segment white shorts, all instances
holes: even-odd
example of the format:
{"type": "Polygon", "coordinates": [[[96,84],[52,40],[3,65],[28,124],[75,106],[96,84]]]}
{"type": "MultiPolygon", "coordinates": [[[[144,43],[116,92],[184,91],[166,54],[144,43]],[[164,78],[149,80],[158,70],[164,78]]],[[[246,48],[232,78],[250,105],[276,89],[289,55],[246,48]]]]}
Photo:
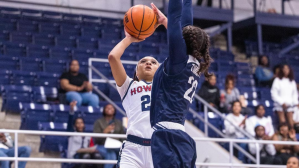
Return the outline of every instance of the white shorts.
{"type": "MultiPolygon", "coordinates": [[[[284,112],[283,107],[281,105],[275,104],[274,105],[273,111],[278,112],[284,112]]],[[[294,112],[296,110],[297,106],[291,106],[287,107],[288,108],[284,111],[287,112],[294,112]]]]}
{"type": "Polygon", "coordinates": [[[120,149],[119,158],[119,167],[122,168],[154,168],[152,159],[151,146],[144,146],[127,141],[125,141],[121,150],[120,149]]]}

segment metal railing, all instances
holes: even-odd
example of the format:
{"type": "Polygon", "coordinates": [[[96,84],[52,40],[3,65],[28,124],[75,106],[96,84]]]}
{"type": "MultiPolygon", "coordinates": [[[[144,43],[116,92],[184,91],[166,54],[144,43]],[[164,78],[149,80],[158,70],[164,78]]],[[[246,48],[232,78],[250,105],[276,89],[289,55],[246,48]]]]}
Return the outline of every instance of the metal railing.
{"type": "MultiPolygon", "coordinates": [[[[229,163],[201,163],[197,162],[196,165],[199,166],[227,167],[249,167],[272,168],[282,168],[286,166],[268,165],[260,165],[259,160],[260,155],[259,154],[259,144],[279,144],[294,145],[298,145],[298,142],[280,141],[274,141],[252,140],[237,139],[215,138],[210,138],[194,137],[193,139],[196,141],[207,142],[205,141],[212,142],[229,142],[230,148],[229,146],[229,150],[230,156],[229,163]],[[239,164],[233,163],[233,143],[256,143],[256,151],[257,155],[256,156],[257,164],[239,164]]],[[[13,133],[15,136],[14,142],[15,146],[15,157],[0,157],[0,161],[2,160],[15,161],[15,168],[18,168],[18,162],[21,161],[45,162],[73,163],[79,163],[102,164],[115,164],[118,162],[115,160],[102,160],[80,159],[68,159],[46,158],[19,158],[17,154],[18,154],[18,138],[19,134],[36,135],[41,135],[64,136],[80,136],[97,137],[106,138],[104,137],[117,138],[126,138],[126,135],[120,134],[105,134],[89,133],[67,132],[43,131],[38,131],[16,130],[1,130],[1,132],[6,133],[13,133]]]]}

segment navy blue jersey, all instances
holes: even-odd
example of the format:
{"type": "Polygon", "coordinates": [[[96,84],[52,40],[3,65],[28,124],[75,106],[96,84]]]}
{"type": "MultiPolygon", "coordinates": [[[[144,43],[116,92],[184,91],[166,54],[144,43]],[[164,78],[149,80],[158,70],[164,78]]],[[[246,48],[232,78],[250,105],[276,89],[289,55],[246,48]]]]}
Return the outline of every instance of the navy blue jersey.
{"type": "Polygon", "coordinates": [[[190,56],[181,72],[174,75],[168,75],[165,71],[165,64],[168,60],[162,63],[156,72],[154,78],[152,88],[152,95],[150,115],[151,125],[152,126],[159,122],[165,121],[169,122],[173,122],[181,124],[184,124],[186,115],[188,111],[189,107],[193,100],[193,99],[198,83],[199,76],[198,73],[200,63],[194,57],[190,56]]]}

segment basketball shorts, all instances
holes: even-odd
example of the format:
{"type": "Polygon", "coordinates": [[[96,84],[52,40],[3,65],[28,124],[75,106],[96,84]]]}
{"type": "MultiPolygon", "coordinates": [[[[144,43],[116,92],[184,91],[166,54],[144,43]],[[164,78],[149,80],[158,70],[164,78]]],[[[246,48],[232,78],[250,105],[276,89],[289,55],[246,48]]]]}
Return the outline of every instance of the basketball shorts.
{"type": "Polygon", "coordinates": [[[120,168],[154,168],[153,166],[151,148],[150,143],[151,145],[151,141],[150,139],[146,139],[131,135],[128,135],[127,139],[128,140],[123,143],[122,148],[120,151],[119,156],[117,167],[120,168]]]}
{"type": "Polygon", "coordinates": [[[152,154],[153,160],[154,168],[195,168],[195,163],[197,158],[195,141],[184,131],[184,128],[180,126],[176,126],[177,123],[173,123],[169,124],[171,122],[163,122],[155,125],[153,128],[155,130],[152,136],[151,143],[152,154]],[[176,129],[181,127],[183,129],[176,129]]]}

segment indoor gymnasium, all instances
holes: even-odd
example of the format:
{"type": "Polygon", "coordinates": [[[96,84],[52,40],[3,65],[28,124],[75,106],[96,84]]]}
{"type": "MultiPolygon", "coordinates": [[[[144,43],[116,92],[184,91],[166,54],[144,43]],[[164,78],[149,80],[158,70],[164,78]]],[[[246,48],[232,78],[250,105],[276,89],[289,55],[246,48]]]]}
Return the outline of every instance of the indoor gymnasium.
{"type": "Polygon", "coordinates": [[[299,28],[299,0],[294,0],[0,0],[0,168],[7,168],[299,168],[299,28]]]}

